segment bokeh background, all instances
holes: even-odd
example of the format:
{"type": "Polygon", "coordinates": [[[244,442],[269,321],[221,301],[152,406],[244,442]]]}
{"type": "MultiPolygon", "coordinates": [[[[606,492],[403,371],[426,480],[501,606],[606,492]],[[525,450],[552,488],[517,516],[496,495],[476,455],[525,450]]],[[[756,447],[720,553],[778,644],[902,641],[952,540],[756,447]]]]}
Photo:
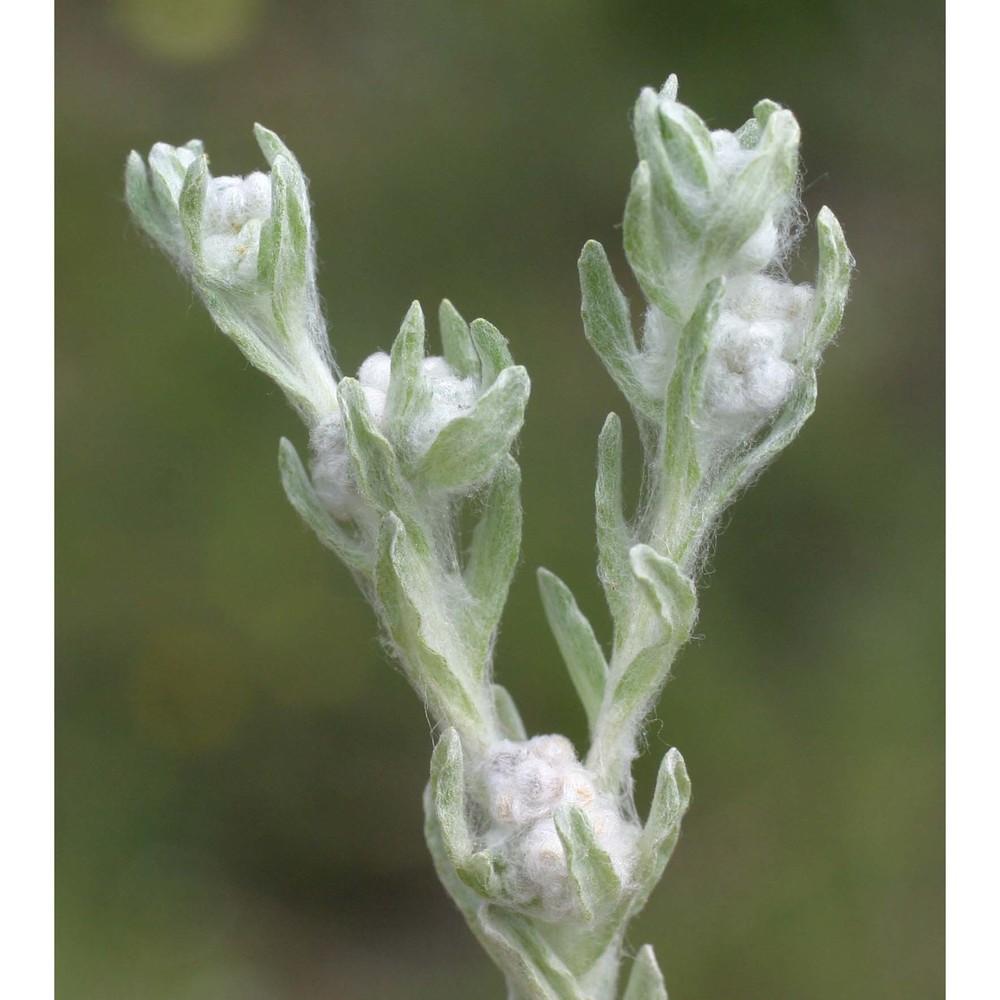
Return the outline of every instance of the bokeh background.
{"type": "MultiPolygon", "coordinates": [[[[284,500],[275,470],[278,437],[304,438],[291,409],[212,326],[181,280],[129,225],[120,190],[125,153],[159,141],[207,140],[216,173],[246,173],[262,164],[250,128],[259,119],[287,139],[312,179],[325,296],[336,353],[346,372],[390,342],[412,298],[433,315],[442,296],[498,324],[533,377],[533,395],[521,444],[526,516],[524,552],[499,645],[498,669],[534,732],[565,731],[581,745],[585,729],[535,595],[534,567],[545,564],[565,578],[602,629],[607,623],[593,569],[592,496],[594,442],[606,412],[623,404],[581,336],[575,258],[587,237],[602,239],[632,296],[617,229],[634,160],[627,115],[640,87],[679,73],[682,96],[716,127],[736,127],[764,95],[793,107],[802,125],[807,206],[833,205],[859,263],[845,329],[822,372],[819,410],[793,447],[731,513],[704,584],[699,639],[684,652],[652,727],[639,785],[647,797],[656,761],[670,744],[684,751],[696,788],[681,845],[630,941],[655,943],[674,1000],[786,997],[929,1000],[943,995],[943,416],[943,4],[926,2],[508,0],[504,1],[60,0],[57,37],[58,993],[60,1000],[324,1000],[501,997],[503,986],[436,882],[422,841],[420,797],[432,742],[422,710],[375,640],[373,617],[342,568],[313,541],[284,500]]],[[[799,278],[815,258],[807,239],[799,278]]]]}

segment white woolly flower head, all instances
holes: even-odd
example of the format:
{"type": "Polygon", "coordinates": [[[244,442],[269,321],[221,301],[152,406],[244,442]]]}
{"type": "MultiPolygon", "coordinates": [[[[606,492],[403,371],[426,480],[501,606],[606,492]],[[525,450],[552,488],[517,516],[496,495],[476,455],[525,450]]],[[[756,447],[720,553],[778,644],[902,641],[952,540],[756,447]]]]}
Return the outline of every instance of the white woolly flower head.
{"type": "Polygon", "coordinates": [[[250,284],[258,279],[258,256],[262,225],[270,219],[272,192],[270,177],[260,172],[255,172],[246,177],[213,177],[209,184],[205,203],[202,251],[205,267],[240,284],[250,284]]]}
{"type": "Polygon", "coordinates": [[[773,411],[786,399],[794,378],[793,365],[783,357],[785,324],[776,320],[752,322],[745,321],[731,312],[724,312],[719,322],[707,379],[706,402],[711,412],[723,415],[738,414],[765,415],[773,411]]]}
{"type": "Polygon", "coordinates": [[[593,775],[580,763],[569,740],[560,735],[543,735],[524,741],[500,740],[488,750],[481,770],[490,823],[482,839],[504,862],[505,888],[512,905],[536,910],[545,920],[557,920],[574,910],[575,895],[567,865],[565,849],[554,822],[557,809],[570,805],[582,809],[600,846],[606,851],[623,885],[628,884],[640,827],[621,816],[615,800],[598,792],[593,775]]]}
{"type": "Polygon", "coordinates": [[[764,275],[753,275],[731,279],[716,323],[710,334],[702,407],[700,451],[703,462],[710,462],[712,454],[731,448],[769,419],[787,402],[803,372],[803,344],[812,318],[814,291],[809,285],[796,285],[764,275]]]}
{"type": "Polygon", "coordinates": [[[127,170],[127,196],[136,218],[147,232],[158,241],[184,270],[194,271],[196,277],[247,286],[259,283],[258,254],[263,226],[271,220],[273,176],[258,171],[245,176],[211,176],[201,141],[193,140],[178,148],[159,142],[151,148],[147,167],[137,153],[130,154],[127,170]]]}
{"type": "MultiPolygon", "coordinates": [[[[420,506],[430,517],[451,518],[453,503],[500,480],[512,486],[510,450],[522,424],[531,384],[523,367],[514,364],[504,338],[494,326],[479,318],[468,325],[447,300],[439,311],[443,357],[425,355],[425,320],[419,301],[410,304],[390,353],[379,352],[366,359],[355,378],[342,378],[337,387],[338,408],[312,427],[312,479],[319,501],[336,520],[352,520],[367,529],[379,526],[386,517],[420,506]]],[[[374,542],[375,535],[366,529],[366,542],[374,542]]]]}
{"type": "Polygon", "coordinates": [[[711,354],[707,377],[706,402],[711,411],[722,414],[767,414],[776,410],[787,397],[794,379],[794,368],[810,316],[814,291],[809,285],[793,285],[761,274],[741,279],[731,279],[716,328],[712,332],[711,354]]]}
{"type": "MultiPolygon", "coordinates": [[[[341,521],[366,517],[366,503],[359,491],[342,410],[338,409],[313,429],[310,442],[313,454],[312,479],[317,492],[332,515],[341,521]]],[[[416,454],[425,452],[445,426],[453,420],[469,413],[476,403],[478,387],[474,377],[461,378],[441,356],[423,358],[419,366],[419,379],[427,391],[425,404],[407,428],[407,446],[416,454]]],[[[388,353],[376,352],[363,361],[357,375],[367,407],[376,428],[388,437],[390,432],[385,418],[391,379],[391,361],[388,353]]]]}

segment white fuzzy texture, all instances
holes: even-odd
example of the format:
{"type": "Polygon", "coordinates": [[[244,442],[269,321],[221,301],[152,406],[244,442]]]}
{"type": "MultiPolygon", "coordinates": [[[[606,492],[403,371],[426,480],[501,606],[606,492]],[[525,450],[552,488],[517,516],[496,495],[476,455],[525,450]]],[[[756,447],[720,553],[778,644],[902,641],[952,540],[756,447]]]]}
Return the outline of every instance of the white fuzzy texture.
{"type": "Polygon", "coordinates": [[[431,404],[423,414],[418,414],[409,431],[410,444],[415,452],[419,454],[428,448],[446,424],[472,410],[477,397],[476,379],[470,378],[459,378],[443,357],[433,356],[424,359],[421,363],[421,376],[431,391],[431,404]]]}
{"type": "MultiPolygon", "coordinates": [[[[359,493],[341,412],[338,410],[314,428],[310,440],[313,454],[312,477],[315,488],[329,511],[340,520],[357,519],[365,517],[366,505],[359,493]]],[[[421,362],[420,375],[430,390],[429,404],[407,429],[407,445],[416,455],[426,451],[446,424],[469,411],[475,404],[477,393],[475,379],[459,378],[443,357],[428,357],[421,362]]],[[[391,363],[388,354],[379,352],[368,357],[361,366],[357,375],[376,426],[385,431],[385,412],[391,376],[391,363]]]]}
{"type": "MultiPolygon", "coordinates": [[[[664,286],[675,311],[650,302],[646,311],[641,350],[632,362],[636,377],[653,401],[662,399],[670,383],[684,330],[709,280],[720,276],[726,279],[727,294],[716,329],[711,332],[710,361],[704,401],[703,451],[713,452],[719,444],[738,442],[787,399],[795,380],[796,338],[801,339],[801,291],[770,276],[779,272],[794,243],[795,223],[800,211],[796,188],[785,173],[780,181],[763,183],[774,163],[768,158],[793,155],[787,146],[779,147],[773,137],[763,140],[768,127],[755,117],[735,132],[722,129],[709,132],[711,151],[704,157],[705,185],[686,185],[679,169],[673,179],[695,228],[693,235],[678,229],[665,262],[664,286]],[[736,191],[741,191],[742,207],[756,227],[741,246],[719,258],[706,249],[705,237],[716,230],[736,191]]],[[[674,88],[668,84],[657,97],[661,118],[674,122],[678,131],[687,127],[674,88]]],[[[783,129],[771,129],[791,141],[788,121],[783,118],[783,129]]],[[[774,115],[789,114],[776,108],[774,115]]]]}
{"type": "Polygon", "coordinates": [[[794,368],[783,356],[786,324],[776,320],[749,322],[726,310],[719,319],[707,381],[706,399],[712,411],[719,414],[739,414],[764,415],[774,410],[786,399],[794,378],[794,368]]]}
{"type": "Polygon", "coordinates": [[[496,742],[487,754],[483,768],[483,781],[486,793],[490,824],[483,840],[504,859],[507,890],[514,905],[540,907],[543,919],[555,921],[575,910],[575,898],[563,846],[552,817],[559,806],[577,806],[583,810],[624,885],[628,883],[639,827],[620,816],[616,801],[597,792],[593,775],[578,761],[571,742],[561,735],[544,735],[522,742],[506,740],[496,742]]]}
{"type": "Polygon", "coordinates": [[[654,397],[661,397],[670,379],[675,363],[681,328],[676,322],[668,318],[654,305],[649,305],[645,313],[642,346],[642,352],[635,366],[636,373],[644,388],[654,397]]]}
{"type": "Polygon", "coordinates": [[[728,177],[733,177],[744,169],[756,155],[754,148],[745,148],[736,134],[728,130],[720,129],[711,131],[711,140],[715,155],[715,163],[722,173],[728,177]]]}
{"type": "MultiPolygon", "coordinates": [[[[245,177],[229,176],[210,178],[206,192],[201,231],[203,259],[203,266],[217,278],[231,283],[250,284],[257,280],[257,263],[261,226],[271,215],[271,177],[258,171],[245,177]]],[[[188,169],[198,158],[198,154],[189,147],[174,147],[164,143],[156,143],[152,148],[149,159],[157,177],[166,188],[174,209],[178,209],[181,194],[188,169]]]]}
{"type": "Polygon", "coordinates": [[[203,229],[203,248],[205,267],[229,280],[241,283],[251,283],[257,280],[257,263],[261,226],[271,215],[271,182],[268,176],[260,172],[255,172],[246,177],[218,177],[210,181],[206,195],[203,229]]]}
{"type": "Polygon", "coordinates": [[[776,413],[794,389],[798,373],[797,364],[812,309],[813,289],[807,285],[796,285],[764,275],[757,274],[731,279],[720,316],[712,335],[703,400],[704,414],[700,430],[701,459],[708,461],[713,453],[732,446],[776,413]]]}

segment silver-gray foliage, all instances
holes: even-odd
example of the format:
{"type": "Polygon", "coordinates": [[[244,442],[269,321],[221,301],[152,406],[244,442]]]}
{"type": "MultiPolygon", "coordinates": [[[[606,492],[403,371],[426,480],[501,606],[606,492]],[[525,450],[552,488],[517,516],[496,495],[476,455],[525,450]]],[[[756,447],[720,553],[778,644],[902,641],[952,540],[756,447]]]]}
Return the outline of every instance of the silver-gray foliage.
{"type": "MultiPolygon", "coordinates": [[[[676,748],[663,757],[649,814],[640,822],[632,791],[631,769],[645,721],[698,614],[695,580],[707,540],[723,508],[793,438],[814,408],[819,356],[839,327],[853,262],[833,213],[818,214],[819,272],[815,288],[786,281],[782,267],[797,230],[798,126],[791,113],[765,100],[737,132],[712,131],[677,98],[676,77],[659,91],[643,90],[634,113],[638,161],[625,210],[624,250],[647,303],[640,332],[600,244],[587,242],[579,260],[584,333],[633,410],[645,458],[638,510],[622,509],[622,422],[611,413],[599,437],[596,497],[598,568],[614,627],[608,654],[565,583],[543,568],[538,577],[544,609],[589,725],[590,749],[582,761],[564,736],[527,736],[511,694],[492,680],[496,632],[521,544],[520,472],[511,450],[523,422],[530,382],[499,331],[483,319],[468,324],[447,300],[439,308],[442,356],[427,356],[424,314],[417,302],[407,312],[389,355],[372,354],[354,378],[342,377],[330,350],[315,281],[314,240],[306,180],[295,158],[273,132],[255,127],[270,173],[213,179],[201,143],[154,146],[147,161],[132,152],[126,170],[126,197],[136,222],[189,278],[221,330],[281,387],[310,430],[309,464],[283,439],[279,450],[280,473],[288,499],[321,541],[344,562],[377,612],[386,639],[440,731],[425,795],[426,835],[439,876],[480,942],[506,976],[510,999],[611,1000],[618,995],[625,930],[658,882],[677,841],[691,786],[676,748]],[[480,513],[469,545],[459,544],[459,517],[471,505],[480,513]]],[[[666,989],[652,947],[639,949],[621,995],[627,1000],[666,1000],[666,989]]]]}

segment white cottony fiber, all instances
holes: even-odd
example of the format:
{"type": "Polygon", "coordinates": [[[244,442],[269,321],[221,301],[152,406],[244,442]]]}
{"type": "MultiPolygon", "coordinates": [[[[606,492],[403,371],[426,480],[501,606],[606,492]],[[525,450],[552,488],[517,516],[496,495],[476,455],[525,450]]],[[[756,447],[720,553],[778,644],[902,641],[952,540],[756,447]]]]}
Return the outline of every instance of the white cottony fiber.
{"type": "Polygon", "coordinates": [[[738,445],[775,414],[792,394],[800,373],[799,364],[805,334],[811,318],[814,292],[809,285],[797,285],[765,275],[755,274],[730,279],[720,316],[712,332],[703,399],[703,413],[699,423],[699,458],[706,465],[738,445]]]}
{"type": "Polygon", "coordinates": [[[365,359],[358,371],[358,380],[364,388],[380,391],[384,396],[388,391],[390,381],[391,363],[389,355],[384,352],[376,352],[365,359]]]}
{"type": "Polygon", "coordinates": [[[722,415],[734,414],[765,415],[780,406],[790,390],[794,379],[794,368],[783,356],[786,324],[776,320],[749,322],[728,311],[721,316],[716,333],[706,386],[706,402],[712,412],[722,415]]]}
{"type": "MultiPolygon", "coordinates": [[[[329,511],[337,518],[343,520],[364,516],[365,504],[358,491],[341,412],[337,410],[313,429],[310,441],[313,454],[312,477],[315,488],[329,511]]],[[[446,424],[471,410],[478,398],[475,379],[458,377],[444,358],[435,356],[422,359],[419,376],[430,390],[428,404],[421,413],[416,414],[406,430],[408,447],[417,455],[428,448],[446,424]]],[[[391,359],[385,352],[377,352],[363,361],[357,376],[376,427],[385,431],[385,413],[391,377],[391,359]]]]}
{"type": "Polygon", "coordinates": [[[204,264],[207,269],[232,282],[251,284],[257,280],[257,266],[261,226],[271,215],[271,184],[268,175],[258,172],[245,177],[227,177],[213,178],[208,186],[204,213],[203,244],[204,264]]]}
{"type": "Polygon", "coordinates": [[[494,744],[487,754],[482,773],[491,825],[484,835],[485,843],[504,858],[512,902],[520,906],[540,905],[544,919],[555,920],[572,911],[576,903],[564,849],[555,826],[554,813],[560,806],[577,806],[584,811],[602,848],[607,852],[622,883],[627,885],[639,828],[621,816],[615,800],[598,792],[592,774],[579,762],[570,741],[561,735],[544,735],[523,742],[504,740],[494,744]]]}
{"type": "Polygon", "coordinates": [[[485,779],[491,816],[498,823],[518,826],[549,815],[564,801],[568,778],[572,775],[577,784],[588,782],[589,776],[578,762],[571,743],[565,737],[554,735],[537,737],[527,742],[504,740],[494,746],[490,754],[485,772],[485,779]]]}
{"type": "Polygon", "coordinates": [[[477,398],[477,384],[474,378],[459,378],[444,357],[432,356],[421,361],[420,375],[431,389],[431,404],[423,414],[417,414],[409,432],[412,448],[418,453],[425,451],[447,423],[471,410],[477,398]]]}

